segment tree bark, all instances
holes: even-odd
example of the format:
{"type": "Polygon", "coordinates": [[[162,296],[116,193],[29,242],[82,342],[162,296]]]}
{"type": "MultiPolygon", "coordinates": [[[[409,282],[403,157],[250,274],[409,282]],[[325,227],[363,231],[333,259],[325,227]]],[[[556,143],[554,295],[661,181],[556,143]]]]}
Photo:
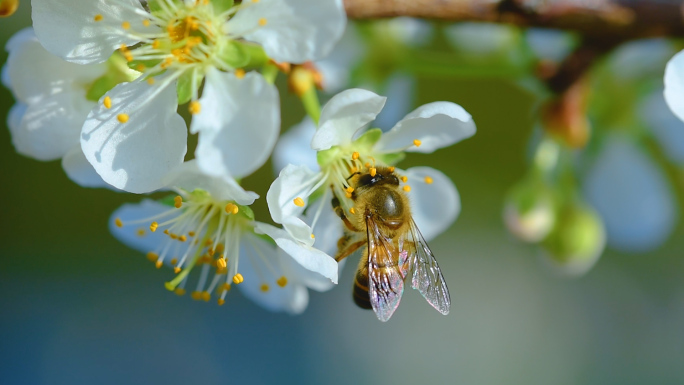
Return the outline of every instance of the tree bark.
{"type": "Polygon", "coordinates": [[[475,21],[509,23],[525,27],[553,28],[574,31],[586,38],[614,41],[623,41],[641,38],[663,36],[684,37],[684,1],[680,0],[495,0],[344,0],[348,16],[353,19],[371,19],[404,16],[450,21],[475,21]]]}

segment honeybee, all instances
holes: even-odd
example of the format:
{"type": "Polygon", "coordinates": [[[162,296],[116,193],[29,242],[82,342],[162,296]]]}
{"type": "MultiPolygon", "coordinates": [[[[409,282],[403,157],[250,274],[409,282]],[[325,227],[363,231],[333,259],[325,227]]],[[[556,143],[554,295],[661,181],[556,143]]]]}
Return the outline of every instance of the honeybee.
{"type": "Polygon", "coordinates": [[[366,245],[354,279],[353,299],[360,308],[373,309],[379,320],[388,321],[398,307],[404,288],[404,282],[409,273],[412,275],[411,286],[419,291],[431,306],[443,314],[448,314],[450,307],[450,296],[445,280],[434,256],[412,218],[409,200],[405,192],[399,188],[399,179],[392,168],[384,167],[371,167],[364,173],[356,172],[348,178],[353,206],[348,213],[343,209],[338,198],[334,196],[332,200],[333,209],[345,224],[345,232],[338,242],[338,252],[335,259],[340,261],[366,245]]]}

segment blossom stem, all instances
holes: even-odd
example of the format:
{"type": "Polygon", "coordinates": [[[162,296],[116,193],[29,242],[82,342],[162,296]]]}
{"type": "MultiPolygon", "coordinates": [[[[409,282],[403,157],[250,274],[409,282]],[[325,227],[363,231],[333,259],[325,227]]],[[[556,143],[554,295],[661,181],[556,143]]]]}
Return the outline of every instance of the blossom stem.
{"type": "Polygon", "coordinates": [[[279,70],[277,66],[270,62],[267,62],[262,68],[262,75],[266,81],[270,84],[273,84],[275,81],[279,72],[279,70]]]}
{"type": "Polygon", "coordinates": [[[309,116],[314,122],[317,126],[319,121],[321,112],[321,108],[317,93],[315,87],[311,87],[299,96],[306,111],[309,116]]]}

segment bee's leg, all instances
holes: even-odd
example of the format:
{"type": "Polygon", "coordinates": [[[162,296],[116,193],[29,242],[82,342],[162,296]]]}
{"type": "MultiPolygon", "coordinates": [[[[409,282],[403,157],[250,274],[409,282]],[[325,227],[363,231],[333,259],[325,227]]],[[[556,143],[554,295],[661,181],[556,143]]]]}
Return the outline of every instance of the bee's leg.
{"type": "Polygon", "coordinates": [[[336,214],[343,221],[345,225],[350,231],[359,232],[361,231],[357,229],[354,226],[347,218],[338,198],[337,197],[333,191],[333,197],[331,203],[336,214]]]}
{"type": "Polygon", "coordinates": [[[339,239],[338,244],[338,252],[335,257],[335,260],[339,262],[363,246],[367,243],[364,235],[363,239],[354,241],[360,237],[349,234],[345,234],[339,239]]]}

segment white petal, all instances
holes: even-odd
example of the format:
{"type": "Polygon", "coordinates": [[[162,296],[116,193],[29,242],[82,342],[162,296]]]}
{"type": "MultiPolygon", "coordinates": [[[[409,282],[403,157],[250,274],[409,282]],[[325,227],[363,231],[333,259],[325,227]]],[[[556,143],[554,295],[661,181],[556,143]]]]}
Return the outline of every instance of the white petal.
{"type": "Polygon", "coordinates": [[[269,266],[276,268],[283,263],[279,260],[284,257],[278,253],[276,247],[253,235],[245,234],[241,242],[239,270],[245,280],[237,286],[244,295],[268,310],[273,311],[287,311],[293,314],[299,314],[305,309],[308,302],[308,294],[302,286],[295,283],[292,278],[285,271],[277,270],[278,276],[274,275],[269,266]],[[282,276],[288,277],[288,284],[284,287],[280,287],[276,282],[282,276]],[[261,287],[268,284],[268,290],[264,292],[261,287]],[[268,259],[268,263],[263,259],[268,259]],[[304,290],[304,296],[301,295],[304,290]]]}
{"type": "Polygon", "coordinates": [[[350,143],[354,139],[354,135],[367,124],[373,121],[383,108],[386,98],[369,91],[361,89],[350,89],[342,92],[333,97],[322,109],[319,126],[311,142],[312,149],[320,151],[328,149],[333,146],[350,143]]]}
{"type": "Polygon", "coordinates": [[[405,174],[408,178],[407,184],[412,188],[407,194],[411,203],[413,219],[426,240],[433,239],[448,228],[458,217],[461,207],[459,194],[453,182],[443,173],[430,167],[415,167],[406,170],[405,174]],[[432,183],[427,184],[426,178],[432,178],[432,183]]]}
{"type": "Polygon", "coordinates": [[[373,124],[373,127],[381,128],[385,132],[395,125],[397,121],[407,114],[412,105],[413,101],[415,85],[415,79],[409,75],[401,73],[394,73],[386,82],[383,94],[391,95],[387,100],[387,102],[373,124]]]}
{"type": "Polygon", "coordinates": [[[681,51],[672,58],[667,64],[664,77],[665,90],[664,91],[665,100],[672,111],[680,120],[684,120],[684,51],[681,51]]]}
{"type": "Polygon", "coordinates": [[[611,136],[608,140],[601,154],[585,179],[584,190],[586,197],[603,218],[608,236],[608,244],[623,251],[647,251],[658,247],[670,236],[678,219],[678,209],[672,187],[661,169],[628,139],[620,136],[611,136]]]}
{"type": "Polygon", "coordinates": [[[194,116],[191,125],[191,133],[200,132],[198,147],[195,153],[200,167],[207,174],[218,176],[229,176],[241,178],[252,173],[262,166],[269,157],[278,137],[280,126],[280,113],[278,93],[276,88],[264,80],[262,76],[254,72],[248,74],[241,80],[231,73],[224,73],[212,68],[207,73],[205,87],[200,102],[202,109],[198,115],[194,116]]]}
{"type": "Polygon", "coordinates": [[[256,222],[256,229],[274,239],[279,247],[294,259],[298,263],[308,270],[318,273],[330,279],[333,283],[337,283],[338,277],[338,264],[332,257],[317,249],[303,245],[292,238],[288,232],[267,224],[256,222]]]}
{"type": "Polygon", "coordinates": [[[79,145],[79,136],[82,125],[95,103],[85,100],[84,91],[70,91],[45,97],[38,102],[29,104],[22,119],[18,130],[14,130],[12,139],[17,151],[22,154],[43,161],[58,159],[62,157],[69,151],[79,145]]]}
{"type": "Polygon", "coordinates": [[[640,114],[646,122],[660,145],[670,160],[684,166],[684,122],[675,116],[667,106],[662,92],[654,92],[646,98],[644,102],[640,104],[640,114]]]}
{"type": "Polygon", "coordinates": [[[282,224],[285,219],[289,217],[301,215],[305,209],[309,196],[307,193],[312,186],[321,179],[322,175],[309,169],[305,166],[299,165],[289,165],[280,172],[278,177],[271,185],[267,193],[267,202],[273,220],[277,223],[282,224]],[[297,198],[301,198],[305,206],[298,206],[293,202],[297,198]]]}
{"type": "Polygon", "coordinates": [[[328,193],[311,204],[304,217],[304,221],[309,224],[312,224],[316,213],[320,210],[320,214],[313,230],[315,238],[314,246],[318,249],[329,255],[335,255],[337,251],[337,243],[343,234],[343,225],[341,220],[335,213],[331,204],[331,194],[328,193]]]}
{"type": "Polygon", "coordinates": [[[242,36],[248,40],[260,43],[270,58],[279,62],[301,63],[320,59],[327,55],[343,34],[346,22],[346,15],[341,0],[262,0],[258,2],[243,3],[243,8],[227,24],[227,32],[234,36],[242,36]]]}
{"type": "MultiPolygon", "coordinates": [[[[3,85],[4,86],[9,89],[12,90],[10,82],[11,81],[9,73],[9,68],[7,64],[7,63],[5,63],[0,70],[0,81],[3,85]]],[[[15,93],[15,98],[18,99],[15,93]]]]}
{"type": "Polygon", "coordinates": [[[388,132],[384,134],[375,146],[378,150],[391,153],[401,151],[430,153],[438,149],[452,145],[475,134],[476,128],[471,116],[459,105],[449,102],[434,102],[421,106],[412,112],[399,122],[388,132]],[[422,141],[420,146],[412,145],[415,139],[422,141]]]}
{"type": "MultiPolygon", "coordinates": [[[[152,251],[160,252],[161,247],[170,239],[161,231],[153,232],[149,231],[149,222],[127,225],[129,223],[139,220],[150,218],[159,214],[169,211],[170,207],[149,199],[145,199],[137,204],[127,203],[118,208],[112,215],[109,222],[110,230],[115,237],[128,246],[144,253],[152,251]],[[124,224],[123,228],[116,226],[116,218],[119,218],[124,224]],[[145,235],[140,235],[139,230],[143,231],[145,235]]],[[[169,220],[178,216],[180,212],[177,214],[171,214],[163,219],[169,220]]]]}
{"type": "MultiPolygon", "coordinates": [[[[137,193],[149,192],[164,186],[162,179],[173,169],[182,163],[187,149],[187,132],[184,120],[177,113],[177,99],[175,82],[160,90],[161,84],[149,85],[145,82],[136,82],[119,84],[106,95],[111,97],[112,105],[110,110],[103,106],[102,99],[88,116],[81,133],[81,145],[86,157],[106,182],[122,190],[137,193]],[[120,114],[126,114],[130,117],[126,123],[120,123],[117,118],[120,114]]],[[[158,79],[160,84],[164,79],[158,79]]]]}
{"type": "Polygon", "coordinates": [[[6,65],[10,86],[17,99],[30,103],[35,102],[46,96],[67,92],[79,92],[85,96],[85,85],[92,83],[95,79],[103,75],[106,70],[106,64],[82,65],[70,63],[46,51],[40,44],[31,29],[23,29],[7,43],[9,55],[6,65]]]}
{"type": "Polygon", "coordinates": [[[187,191],[192,191],[196,189],[202,189],[210,193],[215,200],[233,200],[239,204],[244,205],[251,205],[259,196],[253,192],[244,190],[234,179],[227,177],[217,177],[208,175],[202,172],[195,160],[185,162],[169,173],[164,182],[165,186],[182,188],[187,191]]]}
{"type": "MultiPolygon", "coordinates": [[[[10,109],[8,113],[7,120],[7,124],[14,143],[14,137],[18,137],[18,133],[21,129],[21,123],[24,116],[28,107],[27,105],[20,102],[16,102],[10,109]]],[[[16,148],[17,144],[13,143],[16,148]]]]}
{"type": "Polygon", "coordinates": [[[309,143],[316,130],[316,126],[310,118],[306,117],[302,122],[294,126],[281,135],[273,151],[273,159],[274,171],[279,174],[288,164],[298,165],[302,165],[314,171],[319,171],[319,166],[317,160],[317,152],[311,149],[309,143]]]}
{"type": "Polygon", "coordinates": [[[147,17],[147,13],[142,7],[139,0],[87,0],[32,0],[32,16],[35,32],[43,46],[50,52],[70,62],[82,64],[105,62],[122,43],[128,46],[138,43],[140,39],[130,35],[139,36],[144,33],[156,32],[157,28],[153,26],[144,27],[143,22],[147,17]],[[130,29],[124,30],[122,26],[124,22],[130,23],[130,29]],[[95,21],[95,15],[101,15],[103,20],[95,21]]]}
{"type": "Polygon", "coordinates": [[[80,145],[77,145],[62,158],[62,166],[68,177],[77,184],[83,187],[98,188],[102,187],[116,190],[115,188],[102,180],[93,167],[87,160],[81,149],[80,145]]]}

